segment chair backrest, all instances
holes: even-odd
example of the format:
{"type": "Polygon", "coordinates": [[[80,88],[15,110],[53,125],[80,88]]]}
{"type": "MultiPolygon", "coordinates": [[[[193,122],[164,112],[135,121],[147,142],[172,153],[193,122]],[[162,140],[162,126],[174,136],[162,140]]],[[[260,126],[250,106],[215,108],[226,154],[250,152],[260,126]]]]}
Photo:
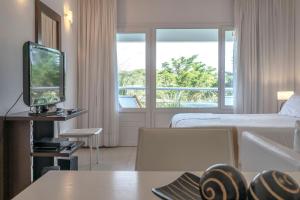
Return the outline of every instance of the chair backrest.
{"type": "Polygon", "coordinates": [[[282,145],[270,139],[254,133],[248,132],[243,132],[241,136],[240,153],[241,170],[246,171],[258,171],[269,170],[274,169],[272,170],[291,171],[300,171],[300,153],[296,152],[292,149],[282,145]]]}
{"type": "Polygon", "coordinates": [[[121,107],[126,108],[141,108],[142,106],[136,95],[132,95],[134,96],[119,96],[119,103],[121,107]]]}
{"type": "Polygon", "coordinates": [[[235,164],[233,149],[233,137],[231,128],[141,128],[139,131],[139,135],[136,164],[136,170],[145,171],[147,170],[152,171],[162,171],[166,170],[170,171],[174,170],[187,171],[194,171],[205,170],[210,166],[217,163],[225,163],[233,165],[235,164]]]}

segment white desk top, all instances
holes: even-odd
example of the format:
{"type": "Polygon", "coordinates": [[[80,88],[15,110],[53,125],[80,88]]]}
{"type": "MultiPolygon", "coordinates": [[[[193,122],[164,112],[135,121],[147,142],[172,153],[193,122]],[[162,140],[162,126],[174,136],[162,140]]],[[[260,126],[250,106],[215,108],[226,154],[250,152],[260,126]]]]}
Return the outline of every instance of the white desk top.
{"type": "MultiPolygon", "coordinates": [[[[108,172],[94,171],[50,171],[14,198],[13,200],[90,200],[114,200],[118,199],[127,200],[159,200],[151,191],[151,188],[165,185],[178,178],[183,172],[130,172],[112,171],[108,172]]],[[[249,185],[250,180],[257,174],[255,173],[244,173],[249,185]]],[[[288,173],[300,184],[300,173],[288,173]]],[[[194,174],[201,175],[202,173],[198,172],[194,174]]]]}

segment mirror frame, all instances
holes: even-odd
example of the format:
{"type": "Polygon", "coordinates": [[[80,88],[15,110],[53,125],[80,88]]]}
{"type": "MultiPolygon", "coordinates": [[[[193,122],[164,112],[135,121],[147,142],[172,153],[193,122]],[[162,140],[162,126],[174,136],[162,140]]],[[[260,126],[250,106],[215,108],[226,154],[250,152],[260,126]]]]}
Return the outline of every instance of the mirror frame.
{"type": "Polygon", "coordinates": [[[55,21],[56,21],[57,25],[57,32],[56,30],[57,36],[57,44],[58,50],[61,50],[61,16],[45,4],[39,0],[35,0],[35,37],[36,43],[41,44],[42,44],[42,13],[43,13],[50,18],[55,21]]]}

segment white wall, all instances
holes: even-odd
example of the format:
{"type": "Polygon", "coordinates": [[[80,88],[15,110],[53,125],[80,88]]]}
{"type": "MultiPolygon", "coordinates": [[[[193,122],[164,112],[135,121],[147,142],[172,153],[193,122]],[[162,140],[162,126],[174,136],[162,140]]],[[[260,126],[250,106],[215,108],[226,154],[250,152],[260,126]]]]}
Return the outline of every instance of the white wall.
{"type": "MultiPolygon", "coordinates": [[[[0,115],[3,115],[13,103],[22,91],[23,81],[22,49],[22,45],[27,41],[35,41],[34,0],[1,0],[0,7],[0,115]]],[[[42,1],[62,16],[62,50],[66,52],[67,58],[66,97],[67,101],[63,104],[67,107],[76,107],[77,69],[77,25],[76,20],[77,4],[77,0],[44,0],[42,1]],[[72,26],[63,18],[64,10],[64,5],[73,11],[73,24],[72,26]]],[[[23,104],[23,100],[20,101],[12,112],[27,110],[27,107],[23,104]]],[[[68,122],[69,126],[73,126],[75,122],[68,122]]]]}
{"type": "Polygon", "coordinates": [[[127,24],[134,25],[157,24],[176,24],[180,23],[195,24],[217,24],[221,23],[232,24],[233,22],[233,0],[118,0],[118,24],[121,25],[127,24]]]}

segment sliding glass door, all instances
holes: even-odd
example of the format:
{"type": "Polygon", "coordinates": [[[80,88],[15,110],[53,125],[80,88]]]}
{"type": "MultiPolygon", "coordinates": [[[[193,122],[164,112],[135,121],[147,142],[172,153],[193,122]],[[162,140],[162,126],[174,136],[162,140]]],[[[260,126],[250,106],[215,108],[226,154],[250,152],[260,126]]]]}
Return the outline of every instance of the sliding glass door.
{"type": "Polygon", "coordinates": [[[233,99],[233,89],[234,71],[233,67],[234,33],[232,29],[215,27],[206,28],[172,28],[166,27],[154,28],[138,28],[132,29],[127,27],[119,31],[117,35],[118,87],[119,85],[120,127],[120,140],[123,146],[136,146],[138,137],[138,129],[141,127],[168,127],[172,116],[177,113],[192,112],[230,113],[234,104],[233,99]]]}

